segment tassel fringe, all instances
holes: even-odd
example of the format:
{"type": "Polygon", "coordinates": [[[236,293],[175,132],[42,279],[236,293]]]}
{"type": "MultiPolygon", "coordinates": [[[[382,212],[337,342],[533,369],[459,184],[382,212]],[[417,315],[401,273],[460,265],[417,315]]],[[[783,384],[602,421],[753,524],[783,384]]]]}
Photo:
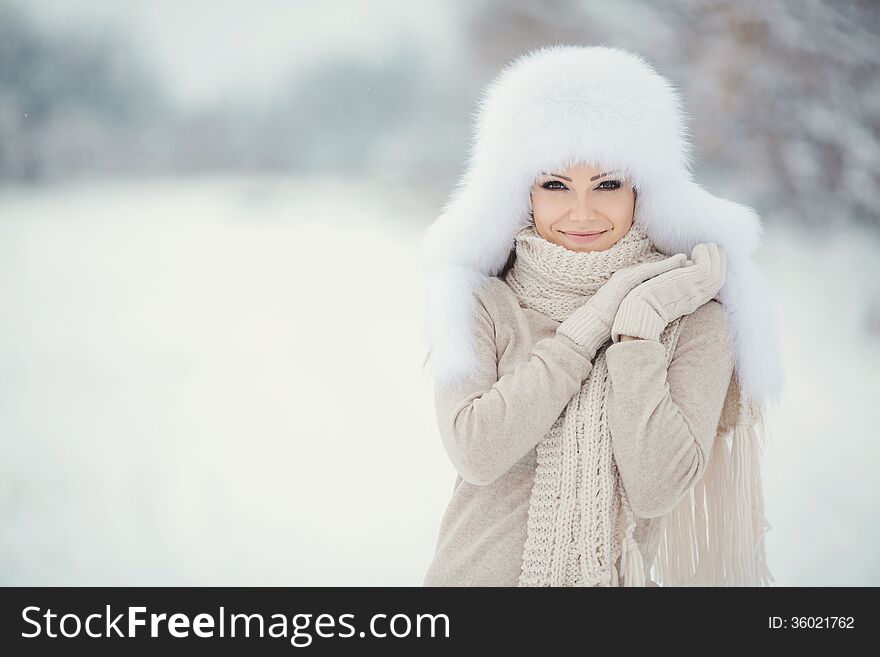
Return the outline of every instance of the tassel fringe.
{"type": "Polygon", "coordinates": [[[643,558],[637,542],[634,537],[636,522],[635,517],[628,502],[628,498],[624,488],[621,493],[624,504],[624,510],[626,518],[625,536],[621,553],[621,572],[624,587],[645,587],[645,567],[643,558]]]}
{"type": "Polygon", "coordinates": [[[656,576],[661,586],[766,586],[775,580],[767,565],[764,537],[771,526],[765,518],[759,455],[758,422],[764,418],[764,409],[756,404],[744,401],[733,429],[716,438],[703,479],[664,517],[661,539],[655,564],[656,576]]]}
{"type": "Polygon", "coordinates": [[[622,557],[622,563],[623,581],[624,587],[645,587],[645,568],[643,558],[635,540],[631,539],[628,542],[628,548],[624,553],[622,557]]]}

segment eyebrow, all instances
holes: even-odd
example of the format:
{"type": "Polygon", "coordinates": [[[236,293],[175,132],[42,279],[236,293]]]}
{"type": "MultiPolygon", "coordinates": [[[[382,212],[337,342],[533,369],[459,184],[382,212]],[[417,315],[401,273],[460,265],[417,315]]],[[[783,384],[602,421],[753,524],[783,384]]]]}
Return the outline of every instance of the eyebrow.
{"type": "MultiPolygon", "coordinates": [[[[605,176],[609,175],[615,172],[606,172],[597,175],[590,178],[590,181],[594,181],[605,176]]],[[[568,177],[557,174],[550,174],[545,172],[541,172],[545,175],[549,175],[561,178],[570,182],[573,180],[568,177]]]]}

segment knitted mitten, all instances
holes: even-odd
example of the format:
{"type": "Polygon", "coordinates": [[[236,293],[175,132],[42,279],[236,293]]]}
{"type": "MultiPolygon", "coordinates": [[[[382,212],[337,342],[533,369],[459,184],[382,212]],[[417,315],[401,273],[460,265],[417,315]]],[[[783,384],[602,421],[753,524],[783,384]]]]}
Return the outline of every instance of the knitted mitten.
{"type": "Polygon", "coordinates": [[[659,341],[660,332],[674,319],[690,313],[716,296],[725,282],[726,274],[725,256],[723,248],[713,243],[701,243],[694,247],[691,257],[694,263],[665,273],[635,287],[620,304],[611,329],[611,340],[618,343],[622,334],[648,340],[659,341]]]}
{"type": "Polygon", "coordinates": [[[556,333],[566,336],[585,349],[589,357],[592,361],[598,348],[609,338],[612,325],[620,305],[627,295],[636,287],[651,278],[684,267],[687,260],[684,254],[676,254],[661,260],[646,262],[618,269],[610,277],[586,302],[574,310],[557,328],[556,333]]]}

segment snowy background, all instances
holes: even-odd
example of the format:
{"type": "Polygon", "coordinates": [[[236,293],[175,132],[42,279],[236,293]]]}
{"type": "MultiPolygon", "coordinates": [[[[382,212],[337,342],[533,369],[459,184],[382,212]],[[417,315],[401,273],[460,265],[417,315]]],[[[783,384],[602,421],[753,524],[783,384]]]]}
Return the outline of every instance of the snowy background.
{"type": "Polygon", "coordinates": [[[466,153],[470,113],[481,89],[502,64],[526,49],[553,42],[617,45],[639,51],[681,87],[692,121],[697,179],[714,192],[753,206],[765,217],[766,237],[759,255],[778,301],[787,387],[783,403],[772,414],[764,463],[768,558],[778,585],[880,585],[880,479],[876,474],[880,417],[880,77],[880,9],[875,2],[671,2],[489,2],[376,2],[0,0],[0,585],[420,585],[455,476],[437,435],[419,313],[422,284],[415,246],[454,184],[466,153]]]}

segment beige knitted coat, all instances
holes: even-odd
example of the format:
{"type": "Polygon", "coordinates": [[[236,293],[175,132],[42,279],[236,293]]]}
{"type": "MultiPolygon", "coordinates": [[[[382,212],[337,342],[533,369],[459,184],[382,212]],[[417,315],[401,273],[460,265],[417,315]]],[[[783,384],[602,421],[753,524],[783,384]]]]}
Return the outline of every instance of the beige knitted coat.
{"type": "MultiPolygon", "coordinates": [[[[435,389],[436,410],[442,441],[458,473],[449,505],[443,515],[434,558],[424,578],[424,585],[516,585],[520,579],[539,444],[594,368],[581,345],[557,330],[561,322],[524,305],[506,282],[492,277],[479,292],[478,337],[482,375],[461,386],[440,386],[435,389]]],[[[722,305],[713,300],[681,319],[673,357],[660,342],[640,340],[611,344],[602,350],[609,386],[607,416],[614,443],[614,454],[636,517],[634,536],[644,560],[644,578],[651,586],[650,572],[663,539],[663,516],[676,517],[672,512],[706,474],[716,437],[729,431],[737,415],[729,332],[722,305]]]]}

